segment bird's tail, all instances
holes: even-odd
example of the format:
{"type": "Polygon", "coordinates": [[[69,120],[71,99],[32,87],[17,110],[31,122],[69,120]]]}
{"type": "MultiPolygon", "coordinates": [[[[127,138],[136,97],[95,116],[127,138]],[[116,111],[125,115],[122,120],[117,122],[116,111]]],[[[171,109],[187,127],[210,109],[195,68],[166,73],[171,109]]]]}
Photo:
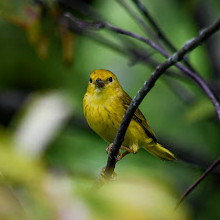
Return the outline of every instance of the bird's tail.
{"type": "Polygon", "coordinates": [[[171,161],[172,160],[176,160],[176,159],[173,153],[172,153],[167,149],[163,147],[158,143],[153,143],[152,145],[148,145],[148,146],[144,148],[146,150],[155,156],[165,160],[171,161]]]}

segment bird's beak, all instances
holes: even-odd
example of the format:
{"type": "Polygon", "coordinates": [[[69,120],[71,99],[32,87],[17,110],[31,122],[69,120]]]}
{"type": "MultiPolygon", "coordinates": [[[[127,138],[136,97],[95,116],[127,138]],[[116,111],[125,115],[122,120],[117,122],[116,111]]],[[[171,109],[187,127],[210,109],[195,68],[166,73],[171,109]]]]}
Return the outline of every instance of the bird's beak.
{"type": "Polygon", "coordinates": [[[104,85],[104,81],[99,78],[98,77],[95,81],[95,85],[100,88],[102,88],[104,85]]]}

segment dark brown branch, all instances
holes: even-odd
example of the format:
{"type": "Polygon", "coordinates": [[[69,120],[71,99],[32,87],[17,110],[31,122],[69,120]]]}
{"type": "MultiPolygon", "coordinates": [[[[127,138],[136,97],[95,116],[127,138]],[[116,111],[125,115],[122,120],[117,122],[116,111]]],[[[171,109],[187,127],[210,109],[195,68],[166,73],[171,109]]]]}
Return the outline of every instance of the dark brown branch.
{"type": "Polygon", "coordinates": [[[189,187],[188,188],[181,197],[179,201],[177,203],[174,212],[179,207],[184,200],[193,190],[200,182],[204,180],[207,175],[212,172],[214,168],[218,166],[220,163],[220,157],[216,159],[206,170],[193,184],[189,187]]]}
{"type": "MultiPolygon", "coordinates": [[[[140,104],[149,91],[151,90],[158,79],[167,69],[175,64],[179,61],[182,60],[185,55],[194,49],[214,33],[219,30],[220,26],[220,18],[217,21],[207,28],[201,32],[200,32],[198,36],[189,41],[177,52],[164,62],[156,67],[155,71],[152,74],[149,79],[145,82],[143,87],[139,90],[137,95],[133,98],[129,107],[125,113],[113,144],[112,150],[107,162],[105,173],[107,178],[111,177],[115,167],[117,157],[120,147],[123,143],[125,134],[130,122],[133,115],[140,104]]],[[[219,108],[216,109],[220,121],[220,110],[219,103],[215,99],[215,106],[219,108]]]]}

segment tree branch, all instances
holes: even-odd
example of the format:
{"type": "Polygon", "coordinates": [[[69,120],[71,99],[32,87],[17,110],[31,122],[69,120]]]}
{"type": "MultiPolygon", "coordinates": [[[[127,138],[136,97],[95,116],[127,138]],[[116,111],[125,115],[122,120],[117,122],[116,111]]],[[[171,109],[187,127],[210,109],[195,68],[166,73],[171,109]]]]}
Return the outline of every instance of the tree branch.
{"type": "MultiPolygon", "coordinates": [[[[111,30],[118,33],[124,34],[131,37],[138,39],[148,44],[168,58],[165,62],[157,66],[155,70],[150,77],[144,84],[132,101],[129,107],[125,113],[113,144],[110,156],[109,156],[105,170],[105,176],[107,179],[111,178],[114,171],[117,156],[120,148],[124,140],[124,137],[132,117],[138,107],[144,98],[147,94],[153,87],[156,82],[163,73],[172,66],[175,65],[180,69],[181,69],[197,83],[205,92],[211,100],[215,107],[215,109],[220,121],[220,107],[218,102],[214,95],[205,82],[202,78],[185,67],[176,63],[183,59],[185,55],[197,47],[208,38],[213,34],[220,29],[220,19],[219,19],[207,28],[200,32],[198,36],[186,42],[184,46],[170,57],[165,51],[155,44],[149,40],[138,35],[113,26],[105,22],[93,23],[84,22],[80,21],[69,14],[66,14],[66,16],[71,18],[75,22],[82,27],[91,29],[96,30],[106,27],[111,30]]],[[[189,194],[220,162],[220,157],[215,161],[211,165],[195,183],[187,189],[177,204],[176,209],[181,203],[189,194]]]]}
{"type": "Polygon", "coordinates": [[[193,190],[200,182],[204,180],[207,175],[212,172],[212,170],[220,164],[220,157],[218,157],[206,170],[193,184],[189,187],[188,188],[183,194],[180,198],[176,205],[175,209],[174,210],[174,211],[178,209],[178,208],[184,200],[193,190]]]}
{"type": "MultiPolygon", "coordinates": [[[[140,104],[149,91],[151,90],[158,79],[168,68],[175,64],[179,61],[182,60],[185,55],[194,49],[214,33],[219,30],[220,26],[220,19],[219,19],[207,28],[201,32],[200,32],[198,36],[187,42],[185,44],[181,49],[170,57],[164,62],[156,67],[155,71],[152,74],[149,79],[145,82],[143,87],[139,90],[137,95],[132,99],[131,103],[125,113],[118,131],[115,139],[114,140],[111,153],[108,159],[105,171],[105,174],[107,178],[111,177],[115,167],[117,155],[122,144],[123,143],[125,134],[130,122],[133,115],[140,104]]],[[[218,115],[220,121],[220,109],[219,104],[216,99],[214,102],[216,107],[216,111],[218,115]]]]}

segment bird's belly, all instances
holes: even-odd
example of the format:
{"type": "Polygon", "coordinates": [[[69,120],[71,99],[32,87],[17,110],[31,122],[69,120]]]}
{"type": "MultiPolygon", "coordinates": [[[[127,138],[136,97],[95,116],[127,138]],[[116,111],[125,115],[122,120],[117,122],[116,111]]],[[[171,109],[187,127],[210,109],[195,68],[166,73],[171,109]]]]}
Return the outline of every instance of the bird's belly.
{"type": "MultiPolygon", "coordinates": [[[[91,105],[88,107],[87,116],[86,114],[87,121],[90,127],[99,135],[105,140],[111,144],[114,140],[118,131],[119,127],[125,111],[122,111],[120,114],[116,109],[112,109],[111,105],[107,106],[99,105],[91,105]]],[[[141,139],[142,140],[146,135],[141,127],[133,120],[131,120],[130,124],[126,132],[123,144],[124,146],[129,147],[133,146],[134,144],[138,146],[141,139]]]]}
{"type": "Polygon", "coordinates": [[[111,112],[110,108],[108,106],[98,105],[90,105],[88,108],[87,114],[86,118],[89,125],[93,130],[105,140],[110,143],[112,143],[113,142],[119,128],[119,127],[122,117],[121,118],[117,115],[111,112]]]}

